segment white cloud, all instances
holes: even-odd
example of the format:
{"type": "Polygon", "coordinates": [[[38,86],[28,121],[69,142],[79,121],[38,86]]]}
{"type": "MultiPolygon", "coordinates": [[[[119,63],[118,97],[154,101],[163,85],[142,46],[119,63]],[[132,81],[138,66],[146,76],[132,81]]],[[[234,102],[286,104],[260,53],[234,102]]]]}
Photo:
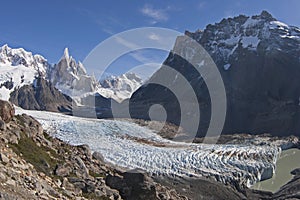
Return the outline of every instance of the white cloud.
{"type": "Polygon", "coordinates": [[[114,37],[116,41],[117,42],[122,45],[130,49],[135,50],[133,49],[137,49],[140,47],[134,43],[131,42],[123,38],[116,36],[114,36],[114,37]]]}
{"type": "Polygon", "coordinates": [[[145,57],[141,51],[133,51],[135,52],[130,52],[132,53],[128,54],[136,60],[142,63],[153,63],[153,60],[152,59],[147,57],[146,55],[145,57]]]}
{"type": "Polygon", "coordinates": [[[152,33],[150,33],[148,37],[148,38],[152,40],[157,41],[161,40],[161,38],[158,34],[152,33]]]}
{"type": "Polygon", "coordinates": [[[155,21],[160,22],[164,21],[168,21],[169,17],[166,11],[167,10],[162,9],[158,9],[152,8],[154,7],[148,4],[147,4],[139,11],[146,16],[151,18],[155,21]]]}

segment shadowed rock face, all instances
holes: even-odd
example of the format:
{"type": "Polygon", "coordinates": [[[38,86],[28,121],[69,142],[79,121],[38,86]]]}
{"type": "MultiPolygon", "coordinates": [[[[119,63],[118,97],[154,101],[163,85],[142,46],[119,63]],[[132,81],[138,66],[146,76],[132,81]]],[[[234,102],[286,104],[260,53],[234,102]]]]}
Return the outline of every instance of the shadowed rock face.
{"type": "Polygon", "coordinates": [[[53,85],[42,78],[37,78],[34,85],[27,85],[20,88],[11,93],[10,102],[24,109],[33,110],[41,110],[57,112],[67,112],[71,110],[72,104],[72,99],[69,97],[63,94],[53,86],[53,85]]]}
{"type": "MultiPolygon", "coordinates": [[[[300,108],[299,104],[300,88],[299,82],[300,76],[300,28],[286,25],[276,20],[268,13],[264,11],[260,15],[248,17],[242,15],[234,18],[224,19],[219,23],[208,25],[204,31],[199,30],[193,33],[186,31],[186,35],[195,40],[208,52],[216,64],[224,82],[227,98],[227,115],[223,133],[243,133],[247,132],[257,134],[268,132],[274,135],[284,135],[299,134],[300,128],[299,122],[300,118],[300,108]]],[[[200,106],[201,116],[200,125],[198,131],[198,136],[204,136],[210,123],[211,111],[210,95],[204,80],[190,63],[174,53],[179,51],[192,52],[189,45],[180,35],[173,50],[169,55],[164,64],[176,70],[186,78],[195,91],[200,106]]],[[[133,117],[149,119],[148,112],[150,105],[158,103],[164,105],[168,114],[168,121],[180,125],[180,116],[185,114],[180,112],[176,99],[172,93],[162,86],[151,84],[146,84],[134,93],[130,101],[131,113],[133,117]]],[[[161,67],[151,78],[149,82],[158,82],[157,80],[164,78],[165,67],[161,67]]],[[[186,100],[183,104],[188,105],[189,98],[182,89],[181,97],[186,100]]],[[[168,77],[169,85],[176,84],[176,76],[168,77]]],[[[188,130],[190,127],[182,127],[188,130]]],[[[189,56],[195,55],[190,52],[189,56]]]]}

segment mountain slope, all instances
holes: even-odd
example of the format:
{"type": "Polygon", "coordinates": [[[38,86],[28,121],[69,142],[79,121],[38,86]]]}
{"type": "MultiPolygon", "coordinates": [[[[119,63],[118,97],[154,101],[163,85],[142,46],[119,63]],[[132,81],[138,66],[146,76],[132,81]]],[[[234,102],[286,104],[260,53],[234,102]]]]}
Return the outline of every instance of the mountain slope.
{"type": "Polygon", "coordinates": [[[30,52],[28,52],[21,48],[17,49],[13,49],[5,45],[0,48],[0,96],[1,99],[8,100],[10,96],[10,93],[16,89],[25,85],[29,85],[33,83],[36,77],[40,76],[41,77],[46,77],[48,69],[50,66],[46,59],[39,55],[34,55],[30,52]]]}
{"type": "MultiPolygon", "coordinates": [[[[300,28],[290,26],[278,21],[265,11],[259,15],[249,17],[242,15],[232,18],[224,19],[220,22],[213,25],[208,25],[204,31],[199,30],[193,33],[187,31],[185,35],[192,38],[205,48],[215,62],[222,76],[225,86],[227,98],[227,115],[223,133],[262,133],[269,132],[275,135],[299,134],[300,128],[299,124],[300,116],[299,100],[300,90],[299,80],[300,76],[300,28]]],[[[198,74],[190,63],[172,52],[180,52],[190,57],[196,55],[183,36],[179,36],[173,50],[169,55],[164,64],[176,70],[186,78],[195,91],[200,105],[201,115],[200,125],[198,131],[198,136],[205,135],[210,119],[210,99],[208,90],[204,80],[198,74]]],[[[168,113],[167,120],[176,124],[180,124],[180,114],[188,116],[186,112],[181,114],[175,97],[164,87],[152,84],[146,84],[134,93],[131,99],[131,114],[135,117],[149,118],[148,109],[154,102],[164,105],[168,113]]],[[[149,82],[159,82],[163,77],[166,67],[162,67],[151,77],[149,82]]],[[[169,85],[176,85],[177,81],[175,75],[167,80],[169,85]]],[[[180,95],[186,100],[185,105],[189,103],[184,90],[180,95]]]]}
{"type": "Polygon", "coordinates": [[[34,82],[34,84],[29,85],[25,85],[20,88],[15,90],[11,93],[9,101],[16,105],[25,109],[32,110],[44,110],[58,112],[71,112],[72,108],[72,100],[69,96],[65,95],[60,92],[49,82],[42,78],[37,78],[34,82]]]}
{"type": "Polygon", "coordinates": [[[143,80],[134,73],[130,72],[117,76],[110,76],[100,81],[101,86],[98,90],[99,93],[104,96],[108,98],[112,98],[118,101],[122,101],[122,100],[130,98],[133,93],[143,84],[143,80]]]}

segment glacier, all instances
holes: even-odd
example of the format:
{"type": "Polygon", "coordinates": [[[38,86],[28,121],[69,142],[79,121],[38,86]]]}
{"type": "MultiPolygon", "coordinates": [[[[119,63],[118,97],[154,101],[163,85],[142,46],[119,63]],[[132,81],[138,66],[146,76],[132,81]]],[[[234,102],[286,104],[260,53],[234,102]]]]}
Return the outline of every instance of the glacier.
{"type": "Polygon", "coordinates": [[[236,183],[245,185],[249,187],[259,181],[270,177],[274,174],[277,159],[281,152],[280,147],[273,145],[225,145],[197,144],[171,141],[161,137],[152,130],[146,127],[142,127],[134,123],[128,121],[116,120],[90,119],[64,115],[57,113],[24,110],[17,108],[16,110],[17,114],[25,113],[34,117],[43,125],[43,127],[49,134],[73,145],[87,144],[94,151],[100,152],[104,157],[106,162],[127,169],[140,169],[154,175],[160,175],[176,177],[209,177],[215,180],[228,184],[236,183]]]}

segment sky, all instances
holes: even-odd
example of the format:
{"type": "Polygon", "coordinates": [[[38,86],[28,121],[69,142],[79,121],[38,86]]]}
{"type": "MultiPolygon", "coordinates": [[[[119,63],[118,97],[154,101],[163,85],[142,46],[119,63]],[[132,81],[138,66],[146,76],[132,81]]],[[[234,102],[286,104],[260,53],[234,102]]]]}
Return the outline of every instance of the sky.
{"type": "MultiPolygon", "coordinates": [[[[145,27],[161,27],[175,30],[182,33],[186,30],[193,31],[200,29],[204,29],[207,24],[219,22],[223,18],[236,16],[240,14],[253,15],[261,13],[262,10],[266,10],[279,20],[291,25],[300,26],[300,0],[294,0],[285,1],[279,0],[208,0],[188,0],[190,1],[168,0],[163,1],[159,0],[146,1],[144,0],[100,0],[63,0],[28,0],[24,1],[11,0],[9,1],[2,1],[0,9],[1,16],[0,37],[0,46],[7,44],[12,47],[21,47],[29,51],[43,55],[51,63],[57,62],[63,54],[64,48],[68,47],[71,55],[77,60],[83,61],[89,53],[92,50],[101,42],[117,33],[136,28],[145,27]]],[[[135,57],[138,62],[133,62],[132,59],[120,59],[119,63],[114,62],[120,72],[123,66],[126,72],[127,68],[124,66],[141,63],[144,58],[152,59],[156,62],[161,62],[167,54],[160,51],[144,52],[139,52],[139,58],[135,57]]]]}

